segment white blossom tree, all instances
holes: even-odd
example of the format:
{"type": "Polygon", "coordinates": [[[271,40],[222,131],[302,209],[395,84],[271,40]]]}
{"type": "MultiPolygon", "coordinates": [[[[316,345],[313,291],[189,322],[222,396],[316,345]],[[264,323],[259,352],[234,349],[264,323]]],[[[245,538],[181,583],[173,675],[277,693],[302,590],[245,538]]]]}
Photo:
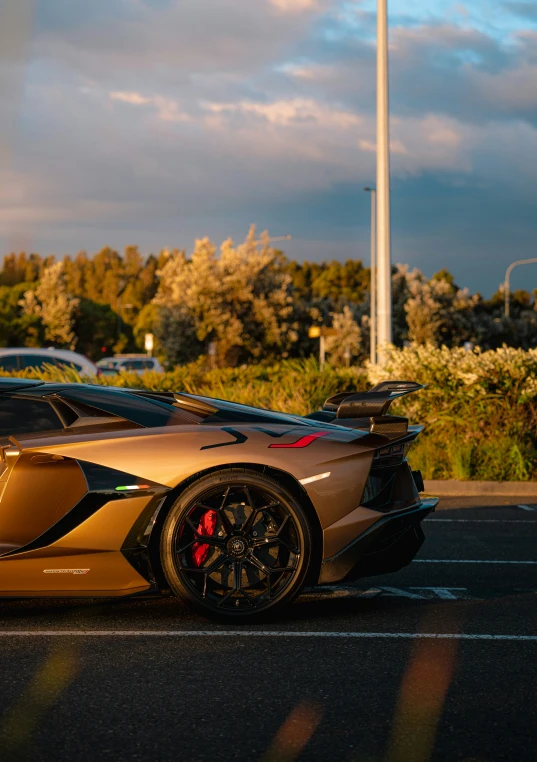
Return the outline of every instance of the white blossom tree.
{"type": "Polygon", "coordinates": [[[215,246],[206,238],[197,240],[190,260],[183,252],[170,253],[163,267],[158,271],[159,287],[154,302],[158,309],[156,332],[169,360],[175,362],[191,359],[206,350],[209,342],[215,342],[220,363],[233,364],[242,359],[260,359],[266,354],[284,354],[296,339],[298,327],[292,323],[293,306],[290,289],[291,277],[276,266],[276,254],[270,247],[267,234],[261,235],[261,244],[256,243],[255,227],[252,227],[244,243],[236,247],[230,239],[223,243],[218,257],[215,246]]]}
{"type": "Polygon", "coordinates": [[[73,330],[74,320],[74,313],[79,303],[79,299],[71,297],[67,292],[63,262],[57,262],[46,267],[43,271],[42,276],[36,289],[26,291],[19,303],[22,308],[23,314],[38,316],[43,324],[45,340],[70,348],[74,348],[77,338],[73,330]]]}
{"type": "Polygon", "coordinates": [[[356,321],[352,310],[349,305],[345,305],[342,312],[332,313],[333,327],[338,333],[334,336],[326,337],[326,350],[332,365],[341,365],[345,363],[347,351],[351,357],[356,357],[361,353],[362,339],[362,332],[360,327],[356,321]]]}

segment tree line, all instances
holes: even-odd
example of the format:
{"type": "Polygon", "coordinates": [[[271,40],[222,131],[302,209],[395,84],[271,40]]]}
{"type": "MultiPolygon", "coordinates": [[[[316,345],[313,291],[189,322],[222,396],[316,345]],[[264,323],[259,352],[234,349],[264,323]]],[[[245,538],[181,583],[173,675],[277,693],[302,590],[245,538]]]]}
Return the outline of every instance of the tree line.
{"type": "MultiPolygon", "coordinates": [[[[283,252],[272,248],[267,233],[258,240],[253,227],[242,244],[225,241],[219,249],[207,238],[197,240],[190,255],[184,250],[166,250],[144,257],[135,246],[127,247],[122,254],[108,247],[91,256],[84,252],[58,260],[33,253],[12,253],[4,257],[0,278],[0,346],[53,346],[75,349],[95,360],[114,353],[143,350],[144,335],[148,332],[155,334],[158,354],[170,366],[207,356],[210,344],[220,366],[312,355],[317,350],[316,341],[307,337],[311,325],[334,326],[338,335],[326,340],[330,362],[342,365],[350,352],[353,364],[361,362],[369,353],[370,270],[359,260],[301,263],[288,259],[283,252]]],[[[488,350],[507,345],[528,349],[537,343],[536,292],[515,291],[511,300],[511,318],[503,317],[503,294],[501,289],[488,300],[459,287],[445,268],[428,280],[419,270],[397,265],[392,271],[394,342],[398,347],[409,341],[454,347],[469,342],[488,350]]]]}

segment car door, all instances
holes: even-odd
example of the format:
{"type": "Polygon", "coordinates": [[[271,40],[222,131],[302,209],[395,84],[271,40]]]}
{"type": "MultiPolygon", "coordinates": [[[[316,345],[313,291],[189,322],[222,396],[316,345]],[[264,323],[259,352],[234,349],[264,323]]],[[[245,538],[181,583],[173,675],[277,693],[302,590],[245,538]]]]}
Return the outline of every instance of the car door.
{"type": "Polygon", "coordinates": [[[27,453],[17,454],[16,437],[25,434],[63,430],[62,422],[48,401],[14,396],[0,395],[0,446],[5,452],[0,469],[0,550],[23,546],[37,537],[58,520],[84,495],[87,489],[84,477],[77,463],[63,458],[27,453]]]}

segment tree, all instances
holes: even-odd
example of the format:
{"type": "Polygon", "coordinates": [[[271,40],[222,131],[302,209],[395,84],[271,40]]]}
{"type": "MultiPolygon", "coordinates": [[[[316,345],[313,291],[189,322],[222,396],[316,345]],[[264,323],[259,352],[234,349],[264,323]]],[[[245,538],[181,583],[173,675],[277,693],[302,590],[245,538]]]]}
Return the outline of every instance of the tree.
{"type": "Polygon", "coordinates": [[[74,320],[74,312],[80,301],[68,295],[65,284],[64,266],[61,261],[46,267],[36,290],[27,290],[19,303],[25,315],[39,317],[44,327],[44,337],[46,341],[50,341],[67,347],[74,348],[77,338],[73,330],[74,320]]]}
{"type": "Polygon", "coordinates": [[[286,354],[296,339],[296,327],[292,320],[293,311],[290,276],[277,266],[275,251],[269,247],[267,234],[263,235],[260,249],[256,242],[255,228],[252,227],[244,243],[236,247],[230,239],[224,242],[217,258],[215,246],[206,238],[197,240],[192,256],[189,260],[183,251],[171,253],[158,273],[160,279],[159,288],[153,302],[159,308],[156,332],[170,362],[177,362],[179,357],[187,356],[192,359],[211,342],[216,342],[219,363],[226,365],[252,358],[260,359],[265,356],[286,354]]]}
{"type": "Polygon", "coordinates": [[[91,300],[81,298],[74,314],[74,331],[77,337],[77,350],[95,360],[113,353],[117,339],[117,314],[111,309],[110,305],[100,304],[91,300]]]}
{"type": "Polygon", "coordinates": [[[405,308],[409,340],[418,344],[436,344],[442,324],[442,305],[436,297],[439,291],[449,287],[445,280],[435,280],[427,283],[420,272],[415,270],[411,273],[407,273],[407,284],[409,295],[405,304],[405,308]]]}
{"type": "Polygon", "coordinates": [[[311,302],[317,299],[325,299],[330,301],[332,305],[341,307],[346,303],[360,304],[369,290],[370,278],[370,272],[368,268],[364,268],[361,260],[348,260],[344,263],[336,261],[318,263],[305,261],[301,264],[282,258],[282,266],[291,277],[294,292],[298,298],[311,302]]]}
{"type": "Polygon", "coordinates": [[[46,265],[51,263],[51,259],[44,260],[37,254],[32,254],[28,257],[24,251],[17,255],[12,253],[4,257],[3,265],[0,274],[0,285],[14,286],[20,283],[31,283],[38,280],[42,271],[46,265]]]}
{"type": "Polygon", "coordinates": [[[337,330],[337,335],[326,338],[326,350],[329,355],[331,365],[341,365],[346,363],[346,352],[355,357],[360,356],[361,348],[362,332],[354,317],[353,311],[349,305],[345,305],[342,312],[338,313],[332,313],[333,323],[333,328],[337,330]]]}
{"type": "Polygon", "coordinates": [[[356,304],[362,302],[369,288],[370,272],[364,267],[361,260],[347,260],[344,264],[334,260],[329,263],[322,263],[320,272],[312,279],[312,295],[330,299],[335,305],[340,305],[344,302],[350,302],[356,304]]]}

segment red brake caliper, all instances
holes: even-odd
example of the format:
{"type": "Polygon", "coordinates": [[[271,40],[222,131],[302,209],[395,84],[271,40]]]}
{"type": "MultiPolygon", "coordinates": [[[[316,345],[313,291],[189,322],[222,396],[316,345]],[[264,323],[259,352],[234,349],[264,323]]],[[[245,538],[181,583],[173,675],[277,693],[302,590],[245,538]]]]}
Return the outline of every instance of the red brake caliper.
{"type": "MultiPolygon", "coordinates": [[[[197,531],[198,535],[213,536],[216,528],[217,520],[217,514],[215,510],[208,510],[201,516],[197,531]]],[[[210,545],[206,543],[196,542],[193,546],[193,562],[196,567],[200,567],[206,559],[209,553],[210,545]]]]}

